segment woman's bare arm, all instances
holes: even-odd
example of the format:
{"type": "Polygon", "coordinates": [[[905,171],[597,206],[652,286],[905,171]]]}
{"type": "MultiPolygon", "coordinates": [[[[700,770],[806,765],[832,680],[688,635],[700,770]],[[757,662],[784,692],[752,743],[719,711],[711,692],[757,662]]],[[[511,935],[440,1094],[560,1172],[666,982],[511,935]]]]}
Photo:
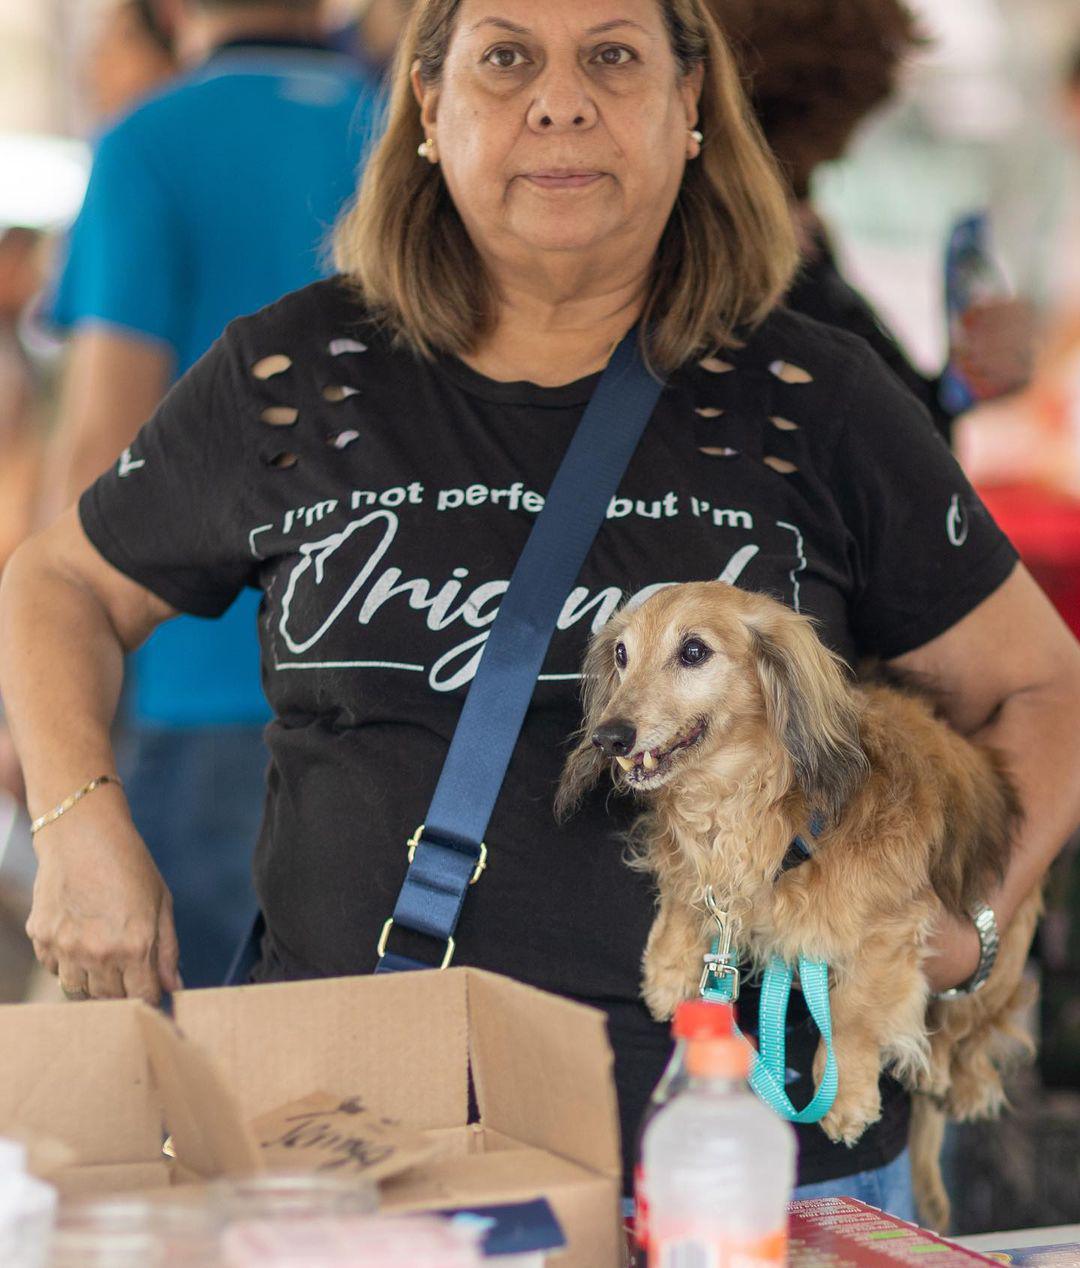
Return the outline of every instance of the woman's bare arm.
{"type": "MultiPolygon", "coordinates": [[[[28,812],[36,818],[95,777],[116,772],[109,732],[122,684],[124,654],[139,645],[158,624],[176,614],[171,607],[109,565],[86,539],[75,511],[70,509],[56,523],[21,546],[6,567],[0,587],[0,686],[26,780],[28,812]]],[[[177,985],[177,950],[169,895],[131,820],[125,799],[116,784],[103,785],[35,837],[39,866],[28,930],[39,959],[71,989],[82,989],[95,996],[137,995],[152,1000],[177,985]]]]}
{"type": "MultiPolygon", "coordinates": [[[[928,676],[944,693],[943,705],[951,723],[964,734],[1002,752],[1022,800],[1025,816],[1002,887],[984,899],[993,909],[1000,926],[1005,928],[1022,901],[1038,883],[1080,821],[1080,646],[1026,570],[1019,565],[1009,579],[992,595],[944,635],[893,662],[899,667],[928,676]]],[[[928,976],[934,989],[944,989],[964,981],[974,972],[980,955],[975,929],[962,921],[943,922],[935,956],[927,963],[928,976]]]]}

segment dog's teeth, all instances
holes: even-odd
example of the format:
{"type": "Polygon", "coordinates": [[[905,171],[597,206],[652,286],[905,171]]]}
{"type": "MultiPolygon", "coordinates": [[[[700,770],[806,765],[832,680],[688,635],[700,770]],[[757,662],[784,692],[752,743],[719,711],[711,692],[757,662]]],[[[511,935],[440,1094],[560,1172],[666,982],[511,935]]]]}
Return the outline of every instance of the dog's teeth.
{"type": "Polygon", "coordinates": [[[617,755],[616,760],[622,769],[626,772],[628,772],[633,769],[634,763],[631,759],[617,755]]]}
{"type": "Polygon", "coordinates": [[[657,760],[650,751],[645,751],[643,758],[643,765],[645,769],[650,771],[655,769],[658,764],[657,760]]]}

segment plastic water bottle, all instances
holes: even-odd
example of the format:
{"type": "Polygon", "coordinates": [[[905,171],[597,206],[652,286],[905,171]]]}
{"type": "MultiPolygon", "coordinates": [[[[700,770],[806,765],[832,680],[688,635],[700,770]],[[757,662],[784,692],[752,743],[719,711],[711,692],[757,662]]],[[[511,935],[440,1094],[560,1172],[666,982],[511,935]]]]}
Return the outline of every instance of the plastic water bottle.
{"type": "Polygon", "coordinates": [[[687,1086],[656,1114],[646,1131],[643,1144],[643,1176],[648,1198],[648,1257],[650,1268],[774,1268],[787,1262],[787,1206],[794,1186],[796,1145],[793,1127],[756,1099],[746,1083],[752,1056],[748,1042],[735,1033],[730,1006],[693,1001],[680,1006],[676,1022],[686,1037],[687,1086]]]}
{"type": "Polygon", "coordinates": [[[648,1268],[648,1255],[649,1201],[644,1171],[643,1146],[646,1133],[653,1120],[670,1100],[685,1089],[689,1081],[686,1066],[687,1033],[690,1014],[680,1008],[672,1024],[674,1047],[671,1057],[649,1099],[638,1130],[634,1179],[634,1211],[633,1242],[630,1268],[648,1268]]]}
{"type": "Polygon", "coordinates": [[[7,1268],[44,1268],[48,1257],[57,1201],[56,1192],[52,1187],[31,1176],[27,1170],[27,1152],[24,1146],[14,1141],[0,1138],[0,1263],[7,1268]]]}

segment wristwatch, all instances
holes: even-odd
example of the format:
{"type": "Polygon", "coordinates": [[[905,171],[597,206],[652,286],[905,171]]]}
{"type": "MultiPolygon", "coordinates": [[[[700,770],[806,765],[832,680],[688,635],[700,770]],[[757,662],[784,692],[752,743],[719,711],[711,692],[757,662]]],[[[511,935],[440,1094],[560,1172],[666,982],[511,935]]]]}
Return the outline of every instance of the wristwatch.
{"type": "Polygon", "coordinates": [[[1000,937],[995,914],[987,904],[979,904],[971,909],[969,913],[977,931],[980,944],[980,958],[974,974],[965,982],[953,988],[935,994],[934,998],[948,1000],[973,995],[983,987],[991,974],[996,960],[1000,943],[1000,937]]]}

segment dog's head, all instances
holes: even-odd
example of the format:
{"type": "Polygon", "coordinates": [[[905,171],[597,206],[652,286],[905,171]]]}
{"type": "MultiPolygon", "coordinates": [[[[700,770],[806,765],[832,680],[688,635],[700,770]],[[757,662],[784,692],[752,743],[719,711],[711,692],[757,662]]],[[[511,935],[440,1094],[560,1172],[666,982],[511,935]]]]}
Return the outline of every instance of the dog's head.
{"type": "Polygon", "coordinates": [[[642,794],[722,772],[737,776],[770,753],[788,759],[792,782],[801,789],[810,808],[832,823],[866,775],[868,764],[859,740],[857,705],[843,663],[821,644],[810,621],[776,601],[716,581],[666,587],[639,606],[623,608],[593,639],[585,661],[584,720],[577,745],[567,760],[556,801],[556,813],[565,817],[608,767],[619,783],[642,794]]]}

